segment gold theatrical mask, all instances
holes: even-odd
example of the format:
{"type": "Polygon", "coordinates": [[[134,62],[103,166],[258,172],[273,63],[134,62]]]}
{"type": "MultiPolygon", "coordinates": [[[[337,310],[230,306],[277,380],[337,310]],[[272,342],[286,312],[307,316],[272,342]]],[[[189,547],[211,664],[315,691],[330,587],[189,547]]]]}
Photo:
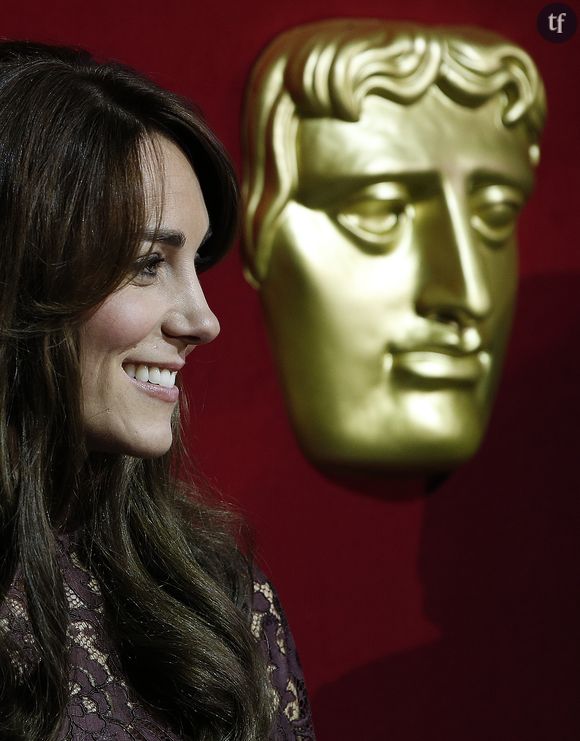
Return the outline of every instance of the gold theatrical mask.
{"type": "Polygon", "coordinates": [[[431,29],[373,21],[339,20],[299,27],[278,37],[258,61],[247,92],[244,128],[245,162],[245,252],[248,278],[259,288],[292,422],[304,453],[316,463],[402,471],[446,471],[470,457],[479,446],[487,424],[510,329],[517,282],[516,221],[531,190],[545,108],[543,88],[533,63],[523,51],[496,37],[473,30],[431,29]]]}

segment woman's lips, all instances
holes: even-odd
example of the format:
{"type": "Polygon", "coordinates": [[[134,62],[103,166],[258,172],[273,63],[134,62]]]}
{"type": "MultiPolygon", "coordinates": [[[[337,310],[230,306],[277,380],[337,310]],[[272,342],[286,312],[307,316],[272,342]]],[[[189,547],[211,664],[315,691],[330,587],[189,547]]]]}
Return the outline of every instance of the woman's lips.
{"type": "Polygon", "coordinates": [[[169,403],[175,403],[179,397],[179,388],[176,386],[170,387],[166,387],[148,382],[138,381],[137,379],[131,378],[123,371],[125,378],[143,392],[162,401],[169,403]]]}

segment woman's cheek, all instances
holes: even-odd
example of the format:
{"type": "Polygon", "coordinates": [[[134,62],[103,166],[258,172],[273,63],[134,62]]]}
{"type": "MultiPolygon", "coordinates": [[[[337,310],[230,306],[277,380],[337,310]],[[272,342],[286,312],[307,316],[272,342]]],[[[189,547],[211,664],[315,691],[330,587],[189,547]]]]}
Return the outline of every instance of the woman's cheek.
{"type": "Polygon", "coordinates": [[[157,303],[151,292],[145,292],[141,289],[132,286],[128,286],[109,297],[86,322],[83,333],[85,341],[95,349],[96,347],[107,348],[111,350],[129,348],[144,339],[152,332],[160,322],[159,316],[161,312],[157,307],[157,303]]]}

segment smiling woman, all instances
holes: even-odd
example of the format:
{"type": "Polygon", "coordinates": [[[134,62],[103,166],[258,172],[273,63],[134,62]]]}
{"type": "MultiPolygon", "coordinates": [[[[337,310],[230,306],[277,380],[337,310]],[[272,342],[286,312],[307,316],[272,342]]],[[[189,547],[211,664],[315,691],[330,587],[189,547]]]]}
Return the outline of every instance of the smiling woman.
{"type": "Polygon", "coordinates": [[[242,530],[235,516],[204,500],[194,485],[176,478],[185,463],[179,432],[179,373],[192,349],[216,338],[220,326],[205,299],[197,273],[215,263],[227,250],[236,224],[237,188],[229,161],[210,130],[184,101],[119,64],[95,62],[87,52],[32,43],[0,42],[0,285],[0,687],[0,737],[30,741],[97,739],[189,739],[245,741],[313,738],[308,702],[292,637],[274,591],[234,535],[242,530]]]}
{"type": "Polygon", "coordinates": [[[81,327],[81,341],[83,408],[87,441],[91,449],[147,457],[162,455],[170,448],[173,434],[171,424],[172,414],[179,396],[176,375],[195,346],[212,341],[219,333],[219,323],[206,302],[197,275],[196,262],[200,247],[209,231],[209,218],[197,177],[182,151],[166,137],[157,137],[157,151],[148,150],[150,180],[146,184],[146,199],[152,213],[158,212],[163,220],[159,228],[148,228],[149,240],[144,246],[145,253],[137,261],[138,271],[132,281],[108,297],[81,327]]]}

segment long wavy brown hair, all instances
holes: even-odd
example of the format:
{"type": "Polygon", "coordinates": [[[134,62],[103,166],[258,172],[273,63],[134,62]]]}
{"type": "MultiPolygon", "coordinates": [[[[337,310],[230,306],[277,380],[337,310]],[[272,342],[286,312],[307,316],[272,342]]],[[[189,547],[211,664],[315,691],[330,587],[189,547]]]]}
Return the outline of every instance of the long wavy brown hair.
{"type": "Polygon", "coordinates": [[[154,460],[90,453],[83,442],[79,331],[85,317],[132,274],[147,218],[142,174],[145,145],[161,134],[176,143],[188,158],[201,183],[213,233],[201,250],[202,266],[208,267],[227,250],[237,223],[237,188],[231,166],[221,147],[198,113],[182,100],[120,64],[96,62],[86,51],[24,42],[2,42],[0,52],[0,607],[18,570],[23,579],[37,659],[29,666],[21,647],[0,631],[0,738],[39,741],[56,738],[68,698],[67,613],[63,581],[57,561],[59,530],[75,531],[81,557],[100,584],[105,602],[107,624],[129,681],[144,702],[175,724],[187,739],[259,741],[267,737],[271,716],[265,661],[250,632],[251,570],[248,557],[235,538],[239,523],[215,503],[210,505],[194,485],[181,483],[179,428],[171,452],[154,460]]]}

